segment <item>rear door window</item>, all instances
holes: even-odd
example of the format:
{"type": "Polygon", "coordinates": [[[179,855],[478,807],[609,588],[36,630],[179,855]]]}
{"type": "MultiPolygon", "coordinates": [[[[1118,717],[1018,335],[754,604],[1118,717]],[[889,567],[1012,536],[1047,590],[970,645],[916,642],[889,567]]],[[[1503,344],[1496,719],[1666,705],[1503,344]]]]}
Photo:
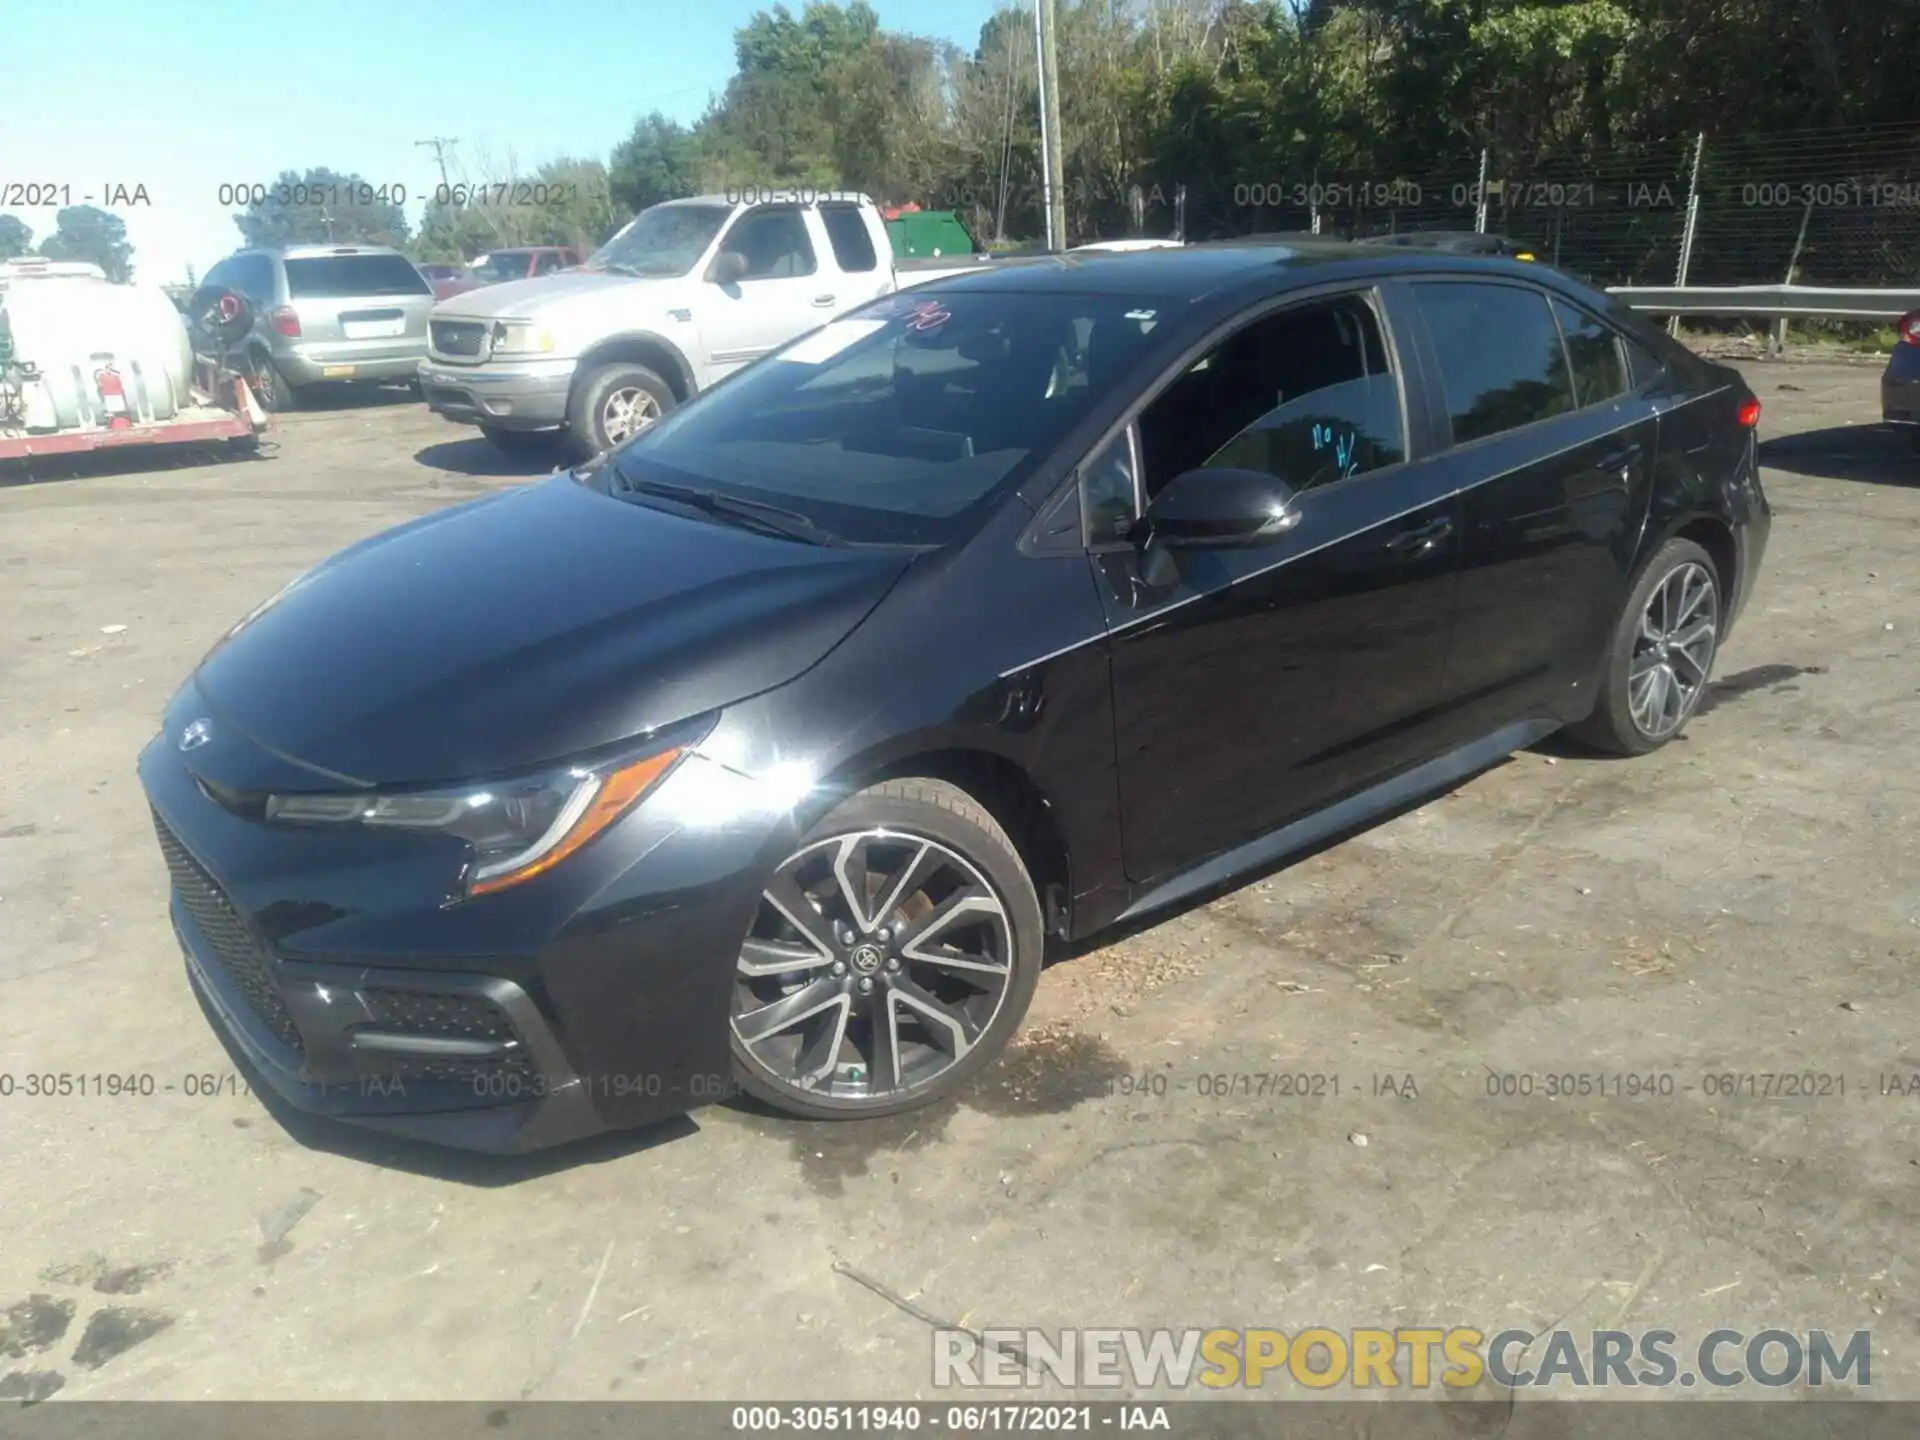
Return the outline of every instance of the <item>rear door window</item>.
{"type": "Polygon", "coordinates": [[[1436,353],[1456,445],[1525,426],[1573,410],[1575,402],[1573,383],[1560,333],[1544,293],[1522,286],[1469,281],[1418,282],[1413,287],[1436,353]]]}
{"type": "Polygon", "coordinates": [[[275,297],[275,278],[272,260],[265,254],[249,254],[236,257],[225,263],[232,268],[223,283],[257,303],[270,303],[275,297]]]}
{"type": "Polygon", "coordinates": [[[877,269],[878,259],[862,210],[852,204],[829,204],[820,207],[821,216],[838,266],[844,273],[862,273],[877,269]]]}
{"type": "Polygon", "coordinates": [[[402,256],[391,254],[362,254],[289,259],[285,262],[290,296],[295,299],[352,298],[388,296],[431,295],[431,287],[415,267],[402,256]]]}
{"type": "Polygon", "coordinates": [[[1617,398],[1628,389],[1622,342],[1609,325],[1555,298],[1551,303],[1562,332],[1572,375],[1577,407],[1584,408],[1617,398]]]}

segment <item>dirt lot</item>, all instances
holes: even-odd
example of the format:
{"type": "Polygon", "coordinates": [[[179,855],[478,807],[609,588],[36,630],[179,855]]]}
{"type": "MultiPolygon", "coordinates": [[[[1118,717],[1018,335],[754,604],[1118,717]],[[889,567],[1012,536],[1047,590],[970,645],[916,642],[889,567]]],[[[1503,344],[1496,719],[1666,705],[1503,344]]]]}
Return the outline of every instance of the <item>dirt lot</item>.
{"type": "Polygon", "coordinates": [[[0,487],[0,1071],[17,1085],[0,1103],[0,1368],[61,1377],[64,1398],[781,1398],[931,1395],[929,1326],[837,1269],[840,1261],[938,1317],[971,1325],[1665,1327],[1693,1339],[1716,1327],[1874,1331],[1873,1393],[1919,1397],[1920,1092],[1920,1056],[1920,664],[1920,456],[1878,430],[1874,368],[1754,363],[1778,521],[1761,586],[1687,740],[1645,761],[1609,763],[1546,746],[1335,849],[1049,971],[1024,1045],[958,1106],[871,1125],[812,1128],[716,1108],[662,1130],[517,1162],[473,1160],[319,1126],[291,1132],[244,1092],[189,1097],[187,1076],[232,1073],[188,992],[166,917],[164,874],[132,768],[169,692],[232,619],[327,553],[376,529],[519,478],[477,440],[397,398],[288,418],[268,459],[50,474],[0,487]],[[1654,1078],[1650,1097],[1492,1098],[1488,1089],[1561,1072],[1654,1078]],[[51,1072],[156,1076],[151,1098],[25,1098],[25,1076],[51,1072]],[[1844,1097],[1712,1096],[1706,1077],[1793,1071],[1844,1077],[1844,1097]],[[1257,1076],[1337,1076],[1338,1093],[1302,1100],[1257,1076]]]}

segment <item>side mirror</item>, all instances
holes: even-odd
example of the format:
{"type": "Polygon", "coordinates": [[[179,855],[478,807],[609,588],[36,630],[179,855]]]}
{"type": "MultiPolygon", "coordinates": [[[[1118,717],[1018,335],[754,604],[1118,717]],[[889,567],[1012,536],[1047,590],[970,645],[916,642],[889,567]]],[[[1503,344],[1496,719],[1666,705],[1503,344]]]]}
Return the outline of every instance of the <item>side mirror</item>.
{"type": "Polygon", "coordinates": [[[722,250],[709,267],[708,278],[713,283],[724,285],[736,283],[745,278],[748,271],[748,263],[746,257],[738,251],[722,250]]]}
{"type": "Polygon", "coordinates": [[[1132,537],[1141,549],[1141,578],[1156,588],[1168,586],[1177,578],[1173,552],[1183,549],[1246,547],[1263,544],[1296,528],[1302,519],[1292,488],[1271,473],[1253,470],[1201,468],[1180,473],[1161,489],[1135,526],[1132,537]]]}

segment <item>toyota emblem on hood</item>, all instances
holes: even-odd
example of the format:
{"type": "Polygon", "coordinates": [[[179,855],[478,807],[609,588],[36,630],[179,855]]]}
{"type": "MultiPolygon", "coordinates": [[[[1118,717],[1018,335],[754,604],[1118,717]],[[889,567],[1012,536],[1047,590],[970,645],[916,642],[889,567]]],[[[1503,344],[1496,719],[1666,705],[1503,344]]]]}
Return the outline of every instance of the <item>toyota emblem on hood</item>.
{"type": "Polygon", "coordinates": [[[178,741],[178,748],[182,751],[191,751],[207,744],[212,739],[212,725],[210,719],[204,717],[193,720],[182,729],[178,741]]]}

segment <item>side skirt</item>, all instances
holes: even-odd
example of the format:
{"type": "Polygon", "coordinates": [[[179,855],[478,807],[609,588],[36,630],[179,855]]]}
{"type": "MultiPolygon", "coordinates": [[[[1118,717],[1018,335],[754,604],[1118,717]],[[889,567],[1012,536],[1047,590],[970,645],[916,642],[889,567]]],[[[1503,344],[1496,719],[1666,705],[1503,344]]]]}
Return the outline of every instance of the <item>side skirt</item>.
{"type": "Polygon", "coordinates": [[[1559,720],[1539,718],[1516,722],[1220,855],[1156,885],[1133,901],[1113,924],[1128,922],[1229,882],[1237,876],[1263,868],[1403,806],[1425,794],[1436,792],[1491,766],[1516,751],[1562,728],[1559,720]]]}

